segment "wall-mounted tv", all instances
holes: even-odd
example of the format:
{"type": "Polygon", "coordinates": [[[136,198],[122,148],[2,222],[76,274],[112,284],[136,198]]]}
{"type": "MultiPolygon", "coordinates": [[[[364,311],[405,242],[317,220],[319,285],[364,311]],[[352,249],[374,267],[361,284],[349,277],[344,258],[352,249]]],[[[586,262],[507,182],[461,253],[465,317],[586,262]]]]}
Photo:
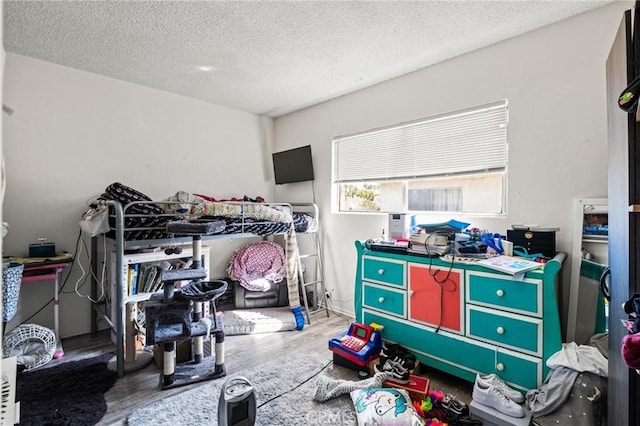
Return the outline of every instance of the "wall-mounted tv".
{"type": "Polygon", "coordinates": [[[305,146],[272,154],[275,179],[277,185],[297,182],[310,181],[314,180],[314,176],[311,149],[311,145],[305,146]]]}

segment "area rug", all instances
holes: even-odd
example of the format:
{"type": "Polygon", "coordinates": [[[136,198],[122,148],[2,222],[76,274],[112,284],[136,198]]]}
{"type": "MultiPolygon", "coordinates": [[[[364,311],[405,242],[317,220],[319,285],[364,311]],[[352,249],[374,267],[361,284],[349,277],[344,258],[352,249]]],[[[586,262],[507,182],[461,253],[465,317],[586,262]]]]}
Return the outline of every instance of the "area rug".
{"type": "Polygon", "coordinates": [[[106,412],[107,405],[103,394],[116,382],[117,374],[106,367],[113,354],[105,354],[100,356],[77,361],[64,362],[58,365],[21,373],[17,377],[17,387],[16,398],[20,403],[21,425],[74,425],[81,426],[97,424],[106,412]]]}
{"type": "Polygon", "coordinates": [[[303,424],[326,425],[356,425],[355,410],[348,394],[323,403],[312,401],[315,390],[315,378],[320,374],[325,374],[330,377],[357,380],[354,372],[331,364],[332,353],[328,350],[324,353],[293,353],[280,359],[273,359],[257,367],[244,370],[226,377],[208,382],[201,386],[147,405],[134,411],[128,418],[128,424],[137,426],[152,425],[217,425],[217,413],[220,390],[225,381],[232,377],[243,376],[251,382],[255,389],[257,408],[256,425],[299,425],[303,424]]]}

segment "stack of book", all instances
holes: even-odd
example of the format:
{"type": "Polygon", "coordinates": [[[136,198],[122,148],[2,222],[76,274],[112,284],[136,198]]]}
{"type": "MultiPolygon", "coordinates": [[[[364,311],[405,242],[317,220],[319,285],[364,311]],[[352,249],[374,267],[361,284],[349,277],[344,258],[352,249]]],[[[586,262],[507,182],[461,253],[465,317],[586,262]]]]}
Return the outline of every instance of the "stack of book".
{"type": "Polygon", "coordinates": [[[142,264],[138,263],[129,265],[127,278],[128,292],[129,296],[144,293],[152,293],[162,290],[162,272],[171,269],[182,269],[191,267],[192,262],[190,259],[185,261],[177,259],[172,261],[164,260],[158,262],[142,264]]]}

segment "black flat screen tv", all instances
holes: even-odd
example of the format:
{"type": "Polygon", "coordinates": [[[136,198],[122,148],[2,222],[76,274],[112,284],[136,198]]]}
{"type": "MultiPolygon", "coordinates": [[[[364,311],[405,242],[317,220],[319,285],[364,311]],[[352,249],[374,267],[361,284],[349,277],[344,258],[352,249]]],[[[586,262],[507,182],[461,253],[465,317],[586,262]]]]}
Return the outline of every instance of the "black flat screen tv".
{"type": "Polygon", "coordinates": [[[314,180],[314,176],[311,149],[311,145],[305,146],[272,154],[275,182],[277,185],[297,182],[310,181],[314,180]]]}

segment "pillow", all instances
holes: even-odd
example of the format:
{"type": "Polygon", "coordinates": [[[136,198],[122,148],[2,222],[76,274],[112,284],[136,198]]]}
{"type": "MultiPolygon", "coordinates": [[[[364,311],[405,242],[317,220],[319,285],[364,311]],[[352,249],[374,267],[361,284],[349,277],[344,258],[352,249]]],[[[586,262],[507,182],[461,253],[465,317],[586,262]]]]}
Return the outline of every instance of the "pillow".
{"type": "Polygon", "coordinates": [[[414,408],[407,391],[402,389],[386,388],[369,388],[355,390],[350,393],[356,412],[357,421],[359,426],[385,426],[389,425],[418,426],[424,425],[424,421],[418,414],[414,408]]]}

